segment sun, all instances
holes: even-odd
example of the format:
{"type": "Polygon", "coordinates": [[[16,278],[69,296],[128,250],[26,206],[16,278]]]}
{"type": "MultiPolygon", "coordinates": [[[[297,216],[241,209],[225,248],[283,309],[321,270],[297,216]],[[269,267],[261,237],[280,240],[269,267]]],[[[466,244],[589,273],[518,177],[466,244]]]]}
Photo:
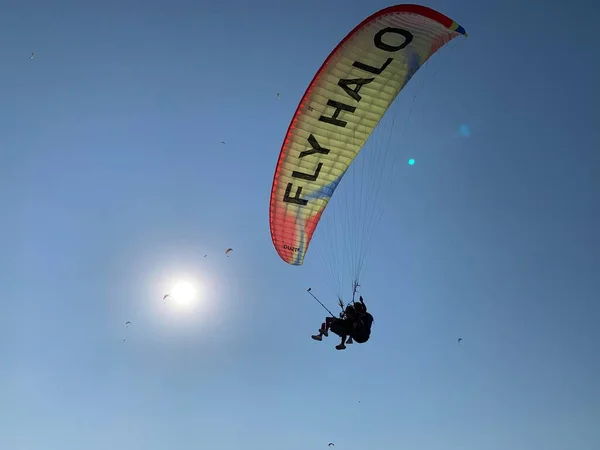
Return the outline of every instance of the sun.
{"type": "Polygon", "coordinates": [[[182,281],[175,284],[171,292],[171,296],[176,303],[182,306],[188,305],[192,303],[196,300],[198,293],[197,289],[190,283],[182,281]]]}

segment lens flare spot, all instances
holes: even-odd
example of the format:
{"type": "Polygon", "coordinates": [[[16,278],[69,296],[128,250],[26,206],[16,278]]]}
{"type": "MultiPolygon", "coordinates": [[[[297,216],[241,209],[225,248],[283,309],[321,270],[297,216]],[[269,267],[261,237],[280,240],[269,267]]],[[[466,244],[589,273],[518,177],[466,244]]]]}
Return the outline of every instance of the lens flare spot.
{"type": "Polygon", "coordinates": [[[462,138],[463,137],[467,138],[471,136],[471,130],[469,126],[465,124],[461,124],[459,128],[459,134],[462,138]]]}

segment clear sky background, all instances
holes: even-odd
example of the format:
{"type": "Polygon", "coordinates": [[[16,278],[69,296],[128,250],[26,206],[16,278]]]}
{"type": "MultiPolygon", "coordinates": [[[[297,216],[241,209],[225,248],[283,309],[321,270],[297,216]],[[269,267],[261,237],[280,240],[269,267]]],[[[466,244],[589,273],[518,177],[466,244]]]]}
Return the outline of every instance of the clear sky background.
{"type": "Polygon", "coordinates": [[[370,342],[338,353],[335,338],[319,344],[309,339],[325,313],[305,292],[309,285],[332,307],[318,261],[309,254],[303,267],[289,267],[276,255],[269,236],[268,203],[275,162],[289,121],[311,77],[338,41],[366,16],[390,4],[381,0],[280,2],[206,1],[57,2],[3,0],[0,4],[0,288],[0,448],[8,450],[204,449],[291,450],[325,449],[333,441],[337,450],[377,449],[446,450],[597,450],[600,446],[600,68],[598,53],[599,2],[432,0],[426,3],[462,24],[470,35],[439,55],[435,76],[419,94],[403,141],[396,142],[402,163],[361,280],[363,292],[376,320],[370,342]],[[162,301],[162,296],[179,276],[205,285],[203,300],[188,310],[162,301]],[[470,138],[457,136],[462,123],[470,126],[470,138]]]}

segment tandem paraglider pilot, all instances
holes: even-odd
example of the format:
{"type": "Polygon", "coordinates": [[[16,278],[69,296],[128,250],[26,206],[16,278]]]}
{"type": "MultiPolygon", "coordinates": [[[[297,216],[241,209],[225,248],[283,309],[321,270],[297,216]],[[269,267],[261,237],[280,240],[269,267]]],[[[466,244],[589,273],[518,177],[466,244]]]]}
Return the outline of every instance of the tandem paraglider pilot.
{"type": "Polygon", "coordinates": [[[372,324],[374,320],[372,315],[368,312],[362,296],[360,296],[360,303],[355,303],[347,306],[345,310],[340,314],[340,318],[332,317],[326,317],[325,321],[321,325],[318,334],[310,336],[315,340],[322,341],[323,336],[327,337],[330,329],[335,334],[341,337],[341,343],[334,347],[338,350],[342,350],[346,348],[346,344],[359,343],[364,343],[368,341],[370,337],[372,324]]]}

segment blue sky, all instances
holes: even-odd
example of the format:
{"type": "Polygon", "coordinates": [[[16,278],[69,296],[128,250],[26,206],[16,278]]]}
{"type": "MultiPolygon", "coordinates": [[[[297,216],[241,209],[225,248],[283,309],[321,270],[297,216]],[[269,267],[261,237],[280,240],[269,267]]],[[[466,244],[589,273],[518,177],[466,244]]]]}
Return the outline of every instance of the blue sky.
{"type": "Polygon", "coordinates": [[[427,4],[460,22],[470,34],[440,56],[435,72],[419,94],[399,150],[401,159],[416,158],[415,166],[400,166],[360,284],[375,318],[372,338],[367,344],[336,353],[333,338],[318,345],[310,339],[324,312],[305,292],[309,285],[331,305],[318,261],[309,255],[303,268],[287,266],[276,255],[269,236],[268,201],[275,161],[291,116],[310,79],[335,44],[362,19],[389,3],[311,0],[304,2],[100,2],[4,2],[0,8],[0,201],[3,213],[0,229],[0,284],[4,293],[0,318],[0,448],[14,450],[197,449],[300,450],[324,448],[334,441],[338,450],[373,448],[424,450],[588,450],[600,448],[600,276],[600,151],[597,36],[600,8],[595,2],[432,1],[427,4]],[[162,303],[161,296],[177,276],[205,283],[204,301],[191,311],[162,303]],[[469,138],[456,137],[463,123],[472,130],[469,138]],[[227,247],[235,248],[229,259],[222,254],[227,247]]]}

